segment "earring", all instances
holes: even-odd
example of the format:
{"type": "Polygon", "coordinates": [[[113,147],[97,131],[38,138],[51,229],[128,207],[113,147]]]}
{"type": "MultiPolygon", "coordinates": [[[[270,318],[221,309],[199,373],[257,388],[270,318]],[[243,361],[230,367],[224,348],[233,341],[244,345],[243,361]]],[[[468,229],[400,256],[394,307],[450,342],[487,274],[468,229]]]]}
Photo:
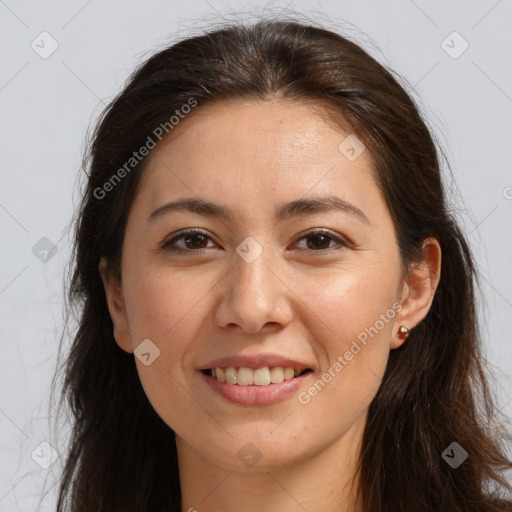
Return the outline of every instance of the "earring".
{"type": "Polygon", "coordinates": [[[397,334],[401,339],[407,339],[410,333],[410,329],[403,325],[399,327],[397,334]]]}

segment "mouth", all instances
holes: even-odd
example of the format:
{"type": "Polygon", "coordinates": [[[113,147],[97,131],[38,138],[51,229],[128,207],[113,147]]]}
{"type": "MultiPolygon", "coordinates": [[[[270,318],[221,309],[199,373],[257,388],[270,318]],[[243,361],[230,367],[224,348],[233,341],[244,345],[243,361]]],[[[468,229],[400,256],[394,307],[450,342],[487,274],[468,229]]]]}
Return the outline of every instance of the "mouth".
{"type": "Polygon", "coordinates": [[[275,366],[265,366],[258,368],[254,368],[229,366],[227,367],[220,367],[200,369],[203,374],[214,379],[219,382],[240,386],[268,386],[272,384],[278,384],[284,381],[289,381],[313,371],[311,368],[299,369],[291,367],[275,366]]]}

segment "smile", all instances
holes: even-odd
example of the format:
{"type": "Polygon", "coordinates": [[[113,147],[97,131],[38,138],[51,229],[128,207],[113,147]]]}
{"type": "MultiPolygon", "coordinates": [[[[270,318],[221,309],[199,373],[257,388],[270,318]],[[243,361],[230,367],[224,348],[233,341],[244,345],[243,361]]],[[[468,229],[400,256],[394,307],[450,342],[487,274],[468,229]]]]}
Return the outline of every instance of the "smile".
{"type": "Polygon", "coordinates": [[[215,378],[217,381],[240,386],[266,386],[292,380],[294,378],[311,371],[310,369],[300,370],[289,367],[274,366],[274,367],[265,366],[260,368],[236,367],[230,366],[228,367],[219,367],[202,370],[204,374],[215,378]]]}

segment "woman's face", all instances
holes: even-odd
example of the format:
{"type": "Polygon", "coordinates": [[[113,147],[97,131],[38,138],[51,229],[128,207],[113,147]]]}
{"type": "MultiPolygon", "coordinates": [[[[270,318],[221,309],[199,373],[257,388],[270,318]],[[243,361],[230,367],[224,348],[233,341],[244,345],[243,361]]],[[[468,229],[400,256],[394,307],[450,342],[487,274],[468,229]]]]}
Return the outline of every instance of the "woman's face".
{"type": "Polygon", "coordinates": [[[381,383],[390,350],[401,343],[396,334],[401,321],[402,285],[399,254],[390,213],[372,175],[369,151],[358,145],[357,140],[326,123],[318,112],[307,105],[283,101],[223,103],[201,107],[181,122],[161,145],[153,149],[138,194],[129,213],[122,254],[121,308],[114,321],[116,342],[127,352],[134,352],[142,385],[154,409],[183,442],[211,464],[237,471],[264,470],[304,460],[343,439],[357,440],[365,423],[367,409],[381,383]],[[204,374],[213,366],[223,368],[219,377],[204,374]],[[288,368],[310,371],[292,379],[288,368]],[[177,200],[184,202],[180,208],[169,206],[177,200]],[[188,229],[198,230],[199,234],[186,235],[188,229]]]}

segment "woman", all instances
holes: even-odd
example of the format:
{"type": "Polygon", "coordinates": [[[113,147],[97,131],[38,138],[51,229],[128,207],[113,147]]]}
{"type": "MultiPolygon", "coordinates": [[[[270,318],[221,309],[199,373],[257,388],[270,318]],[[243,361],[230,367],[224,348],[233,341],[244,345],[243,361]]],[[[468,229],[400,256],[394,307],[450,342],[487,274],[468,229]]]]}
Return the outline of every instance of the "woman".
{"type": "Polygon", "coordinates": [[[74,416],[71,444],[60,489],[59,511],[320,511],[512,511],[498,490],[507,486],[501,472],[512,467],[501,447],[501,429],[488,427],[495,419],[480,354],[474,294],[475,268],[467,243],[446,202],[435,143],[412,100],[388,71],[357,45],[332,32],[294,22],[265,21],[249,27],[234,25],[180,42],[154,55],[133,74],[125,88],[106,110],[94,134],[88,165],[88,182],[77,216],[73,273],[68,300],[79,307],[80,323],[65,366],[64,392],[74,416]]]}

